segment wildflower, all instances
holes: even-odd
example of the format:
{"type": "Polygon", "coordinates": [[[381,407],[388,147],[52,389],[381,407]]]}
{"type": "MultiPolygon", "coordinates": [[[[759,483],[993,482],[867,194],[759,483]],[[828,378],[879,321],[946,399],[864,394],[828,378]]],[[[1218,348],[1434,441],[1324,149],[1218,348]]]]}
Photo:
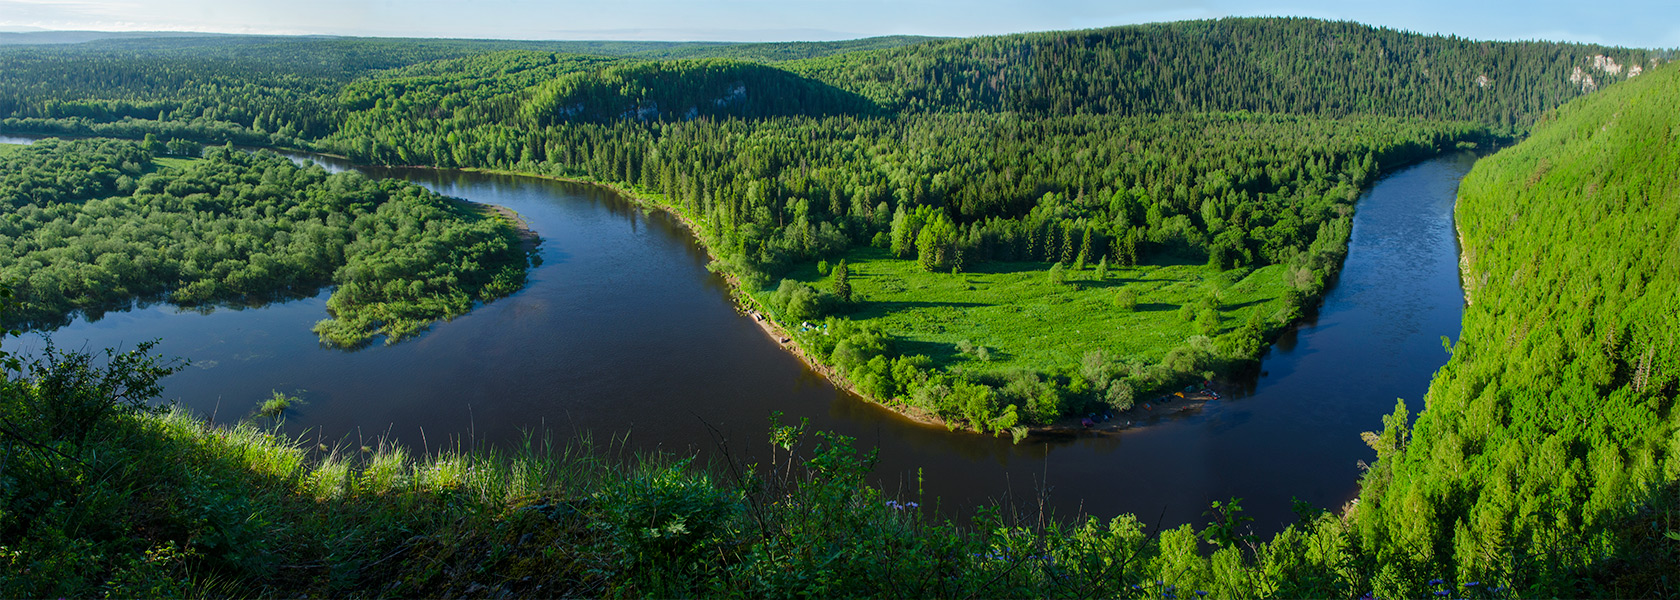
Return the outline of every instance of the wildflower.
{"type": "Polygon", "coordinates": [[[1463,587],[1469,588],[1478,586],[1481,583],[1478,581],[1471,581],[1473,582],[1463,583],[1463,587]]]}
{"type": "Polygon", "coordinates": [[[1441,585],[1445,581],[1438,578],[1436,579],[1432,579],[1428,581],[1428,585],[1433,586],[1441,585]]]}
{"type": "Polygon", "coordinates": [[[1204,590],[1197,590],[1196,589],[1195,594],[1200,597],[1204,597],[1208,595],[1208,592],[1204,590]]]}
{"type": "Polygon", "coordinates": [[[1434,591],[1434,595],[1439,596],[1446,596],[1450,593],[1444,590],[1434,591]]]}

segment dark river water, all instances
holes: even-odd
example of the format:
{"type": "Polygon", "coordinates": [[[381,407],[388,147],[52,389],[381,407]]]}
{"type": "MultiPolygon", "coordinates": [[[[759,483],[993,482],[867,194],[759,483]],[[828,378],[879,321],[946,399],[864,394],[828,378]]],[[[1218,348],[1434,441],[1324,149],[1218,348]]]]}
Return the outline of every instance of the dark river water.
{"type": "MultiPolygon", "coordinates": [[[[513,445],[529,431],[561,439],[584,434],[630,448],[716,456],[719,433],[735,453],[760,454],[772,410],[857,439],[859,447],[879,449],[878,482],[890,492],[914,492],[919,471],[926,501],[954,510],[990,501],[1047,507],[1061,518],[1135,513],[1148,525],[1204,524],[1207,503],[1238,496],[1262,533],[1292,521],[1291,498],[1334,509],[1355,495],[1360,461],[1373,458],[1359,438],[1403,397],[1416,413],[1433,372],[1448,359],[1438,338],[1458,335],[1462,306],[1452,212],[1457,185],[1475,158],[1458,154],[1419,164],[1384,179],[1360,200],[1345,270],[1316,318],[1273,347],[1247,393],[1113,437],[1023,443],[918,425],[836,389],[805,367],[732,307],[724,282],[704,269],[707,257],[679,223],[659,212],[649,213],[601,188],[524,178],[443,171],[365,169],[370,175],[404,177],[451,196],[513,208],[545,239],[528,287],[403,343],[349,352],[322,348],[309,328],[325,315],[326,290],[314,297],[262,307],[195,312],[157,305],[76,322],[51,334],[60,347],[100,349],[162,338],[161,353],[190,359],[193,366],[164,380],[166,396],[222,423],[247,418],[274,389],[304,398],[288,415],[283,429],[332,443],[360,444],[384,436],[423,450],[455,443],[513,445]]],[[[15,350],[40,347],[38,333],[7,344],[15,350]]]]}

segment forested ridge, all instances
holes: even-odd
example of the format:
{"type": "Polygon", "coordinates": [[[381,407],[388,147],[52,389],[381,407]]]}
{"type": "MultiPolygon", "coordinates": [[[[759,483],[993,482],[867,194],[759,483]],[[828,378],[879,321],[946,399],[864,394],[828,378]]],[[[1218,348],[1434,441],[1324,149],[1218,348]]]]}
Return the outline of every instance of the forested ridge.
{"type": "Polygon", "coordinates": [[[1359,114],[1480,122],[1502,131],[1521,131],[1543,111],[1600,86],[1622,80],[1669,57],[1666,52],[1547,42],[1483,42],[1444,36],[1427,36],[1353,23],[1300,18],[1226,18],[1073,31],[942,40],[907,47],[800,61],[785,67],[871,98],[890,108],[911,111],[996,110],[1035,114],[1141,114],[1241,110],[1333,116],[1359,114]],[[1594,56],[1608,57],[1616,67],[1592,70],[1594,56]]]}
{"type": "Polygon", "coordinates": [[[329,175],[319,167],[303,168],[280,156],[212,148],[203,160],[172,168],[156,165],[150,152],[132,142],[45,140],[0,157],[0,200],[7,208],[0,220],[0,278],[12,291],[16,304],[5,313],[6,325],[48,329],[67,323],[76,311],[95,317],[107,310],[127,307],[137,298],[159,299],[185,307],[219,302],[250,303],[313,293],[323,285],[337,285],[327,304],[332,316],[315,327],[324,342],[352,348],[382,334],[391,342],[415,334],[434,321],[463,314],[477,302],[507,295],[523,285],[526,260],[509,226],[497,217],[485,216],[409,183],[371,180],[356,174],[329,175]]]}
{"type": "Polygon", "coordinates": [[[635,62],[673,58],[719,58],[754,61],[793,59],[778,66],[870,99],[890,111],[1011,111],[1032,114],[1135,114],[1249,110],[1327,115],[1366,114],[1480,122],[1504,131],[1519,131],[1540,112],[1584,92],[1625,78],[1669,56],[1664,52],[1545,42],[1485,42],[1413,34],[1349,23],[1298,19],[1224,19],[1079,31],[931,41],[905,37],[799,44],[677,44],[626,42],[538,42],[229,36],[100,41],[62,46],[17,46],[0,49],[0,116],[47,121],[7,124],[9,129],[77,126],[56,120],[80,118],[83,126],[133,118],[153,127],[230,124],[267,136],[289,126],[307,141],[331,131],[346,114],[328,107],[300,103],[305,98],[325,100],[353,81],[392,68],[507,51],[559,53],[635,62]]]}

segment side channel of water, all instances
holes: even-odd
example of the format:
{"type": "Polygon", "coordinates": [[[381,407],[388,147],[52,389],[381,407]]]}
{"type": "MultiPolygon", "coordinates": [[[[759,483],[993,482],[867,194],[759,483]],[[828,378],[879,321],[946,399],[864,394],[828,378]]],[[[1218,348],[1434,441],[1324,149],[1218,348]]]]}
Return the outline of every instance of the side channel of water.
{"type": "MultiPolygon", "coordinates": [[[[1203,524],[1207,502],[1239,496],[1263,533],[1292,520],[1292,497],[1323,507],[1339,507],[1356,493],[1359,459],[1371,459],[1358,432],[1377,428],[1398,397],[1419,408],[1431,374],[1447,359],[1438,338],[1458,335],[1462,307],[1451,213],[1458,183],[1475,159],[1466,153],[1425,162],[1383,179],[1359,202],[1347,264],[1316,320],[1285,336],[1268,354],[1251,392],[1115,437],[1014,445],[1010,441],[917,425],[831,387],[733,309],[724,282],[704,269],[707,258],[681,225],[600,188],[517,177],[435,170],[363,168],[370,176],[406,178],[450,196],[510,207],[546,239],[527,289],[435,327],[420,339],[348,353],[320,347],[309,327],[325,315],[326,290],[310,298],[265,306],[197,312],[156,305],[76,322],[51,334],[60,347],[99,349],[160,338],[162,353],[192,359],[192,367],[165,380],[165,395],[223,423],[247,418],[272,390],[303,396],[284,429],[324,441],[360,445],[381,436],[430,450],[459,443],[514,444],[530,433],[562,439],[579,434],[634,449],[716,455],[720,434],[734,453],[762,453],[770,412],[857,438],[859,447],[879,449],[878,484],[952,508],[996,500],[1106,518],[1132,512],[1151,525],[1203,524]]],[[[16,348],[39,348],[42,336],[28,333],[16,348]]]]}

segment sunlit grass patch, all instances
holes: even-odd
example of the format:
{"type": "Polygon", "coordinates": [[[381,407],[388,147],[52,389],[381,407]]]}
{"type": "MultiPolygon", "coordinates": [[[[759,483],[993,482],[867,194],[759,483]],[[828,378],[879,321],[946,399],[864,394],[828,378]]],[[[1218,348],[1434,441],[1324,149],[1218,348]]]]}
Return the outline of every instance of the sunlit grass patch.
{"type": "Polygon", "coordinates": [[[160,156],[153,158],[153,163],[160,168],[166,168],[180,170],[184,170],[190,168],[194,165],[203,161],[205,159],[193,157],[171,156],[160,156]]]}
{"type": "MultiPolygon", "coordinates": [[[[929,273],[914,260],[892,259],[884,249],[865,248],[847,255],[854,298],[860,301],[848,318],[874,324],[897,338],[897,351],[904,355],[925,354],[941,367],[960,366],[975,372],[997,372],[1017,368],[1048,372],[1072,366],[1093,349],[1154,363],[1192,336],[1205,334],[1195,321],[1208,297],[1215,297],[1220,321],[1215,334],[1229,331],[1257,316],[1269,320],[1286,307],[1286,265],[1222,271],[1198,264],[1153,264],[1127,268],[1109,267],[1105,278],[1098,279],[1093,265],[1079,271],[1065,266],[1062,284],[1052,281],[1050,262],[985,262],[959,273],[929,273]],[[1127,290],[1135,299],[1135,308],[1128,310],[1116,301],[1127,290]]],[[[805,265],[788,276],[827,291],[831,278],[819,275],[815,265],[805,265]]]]}

